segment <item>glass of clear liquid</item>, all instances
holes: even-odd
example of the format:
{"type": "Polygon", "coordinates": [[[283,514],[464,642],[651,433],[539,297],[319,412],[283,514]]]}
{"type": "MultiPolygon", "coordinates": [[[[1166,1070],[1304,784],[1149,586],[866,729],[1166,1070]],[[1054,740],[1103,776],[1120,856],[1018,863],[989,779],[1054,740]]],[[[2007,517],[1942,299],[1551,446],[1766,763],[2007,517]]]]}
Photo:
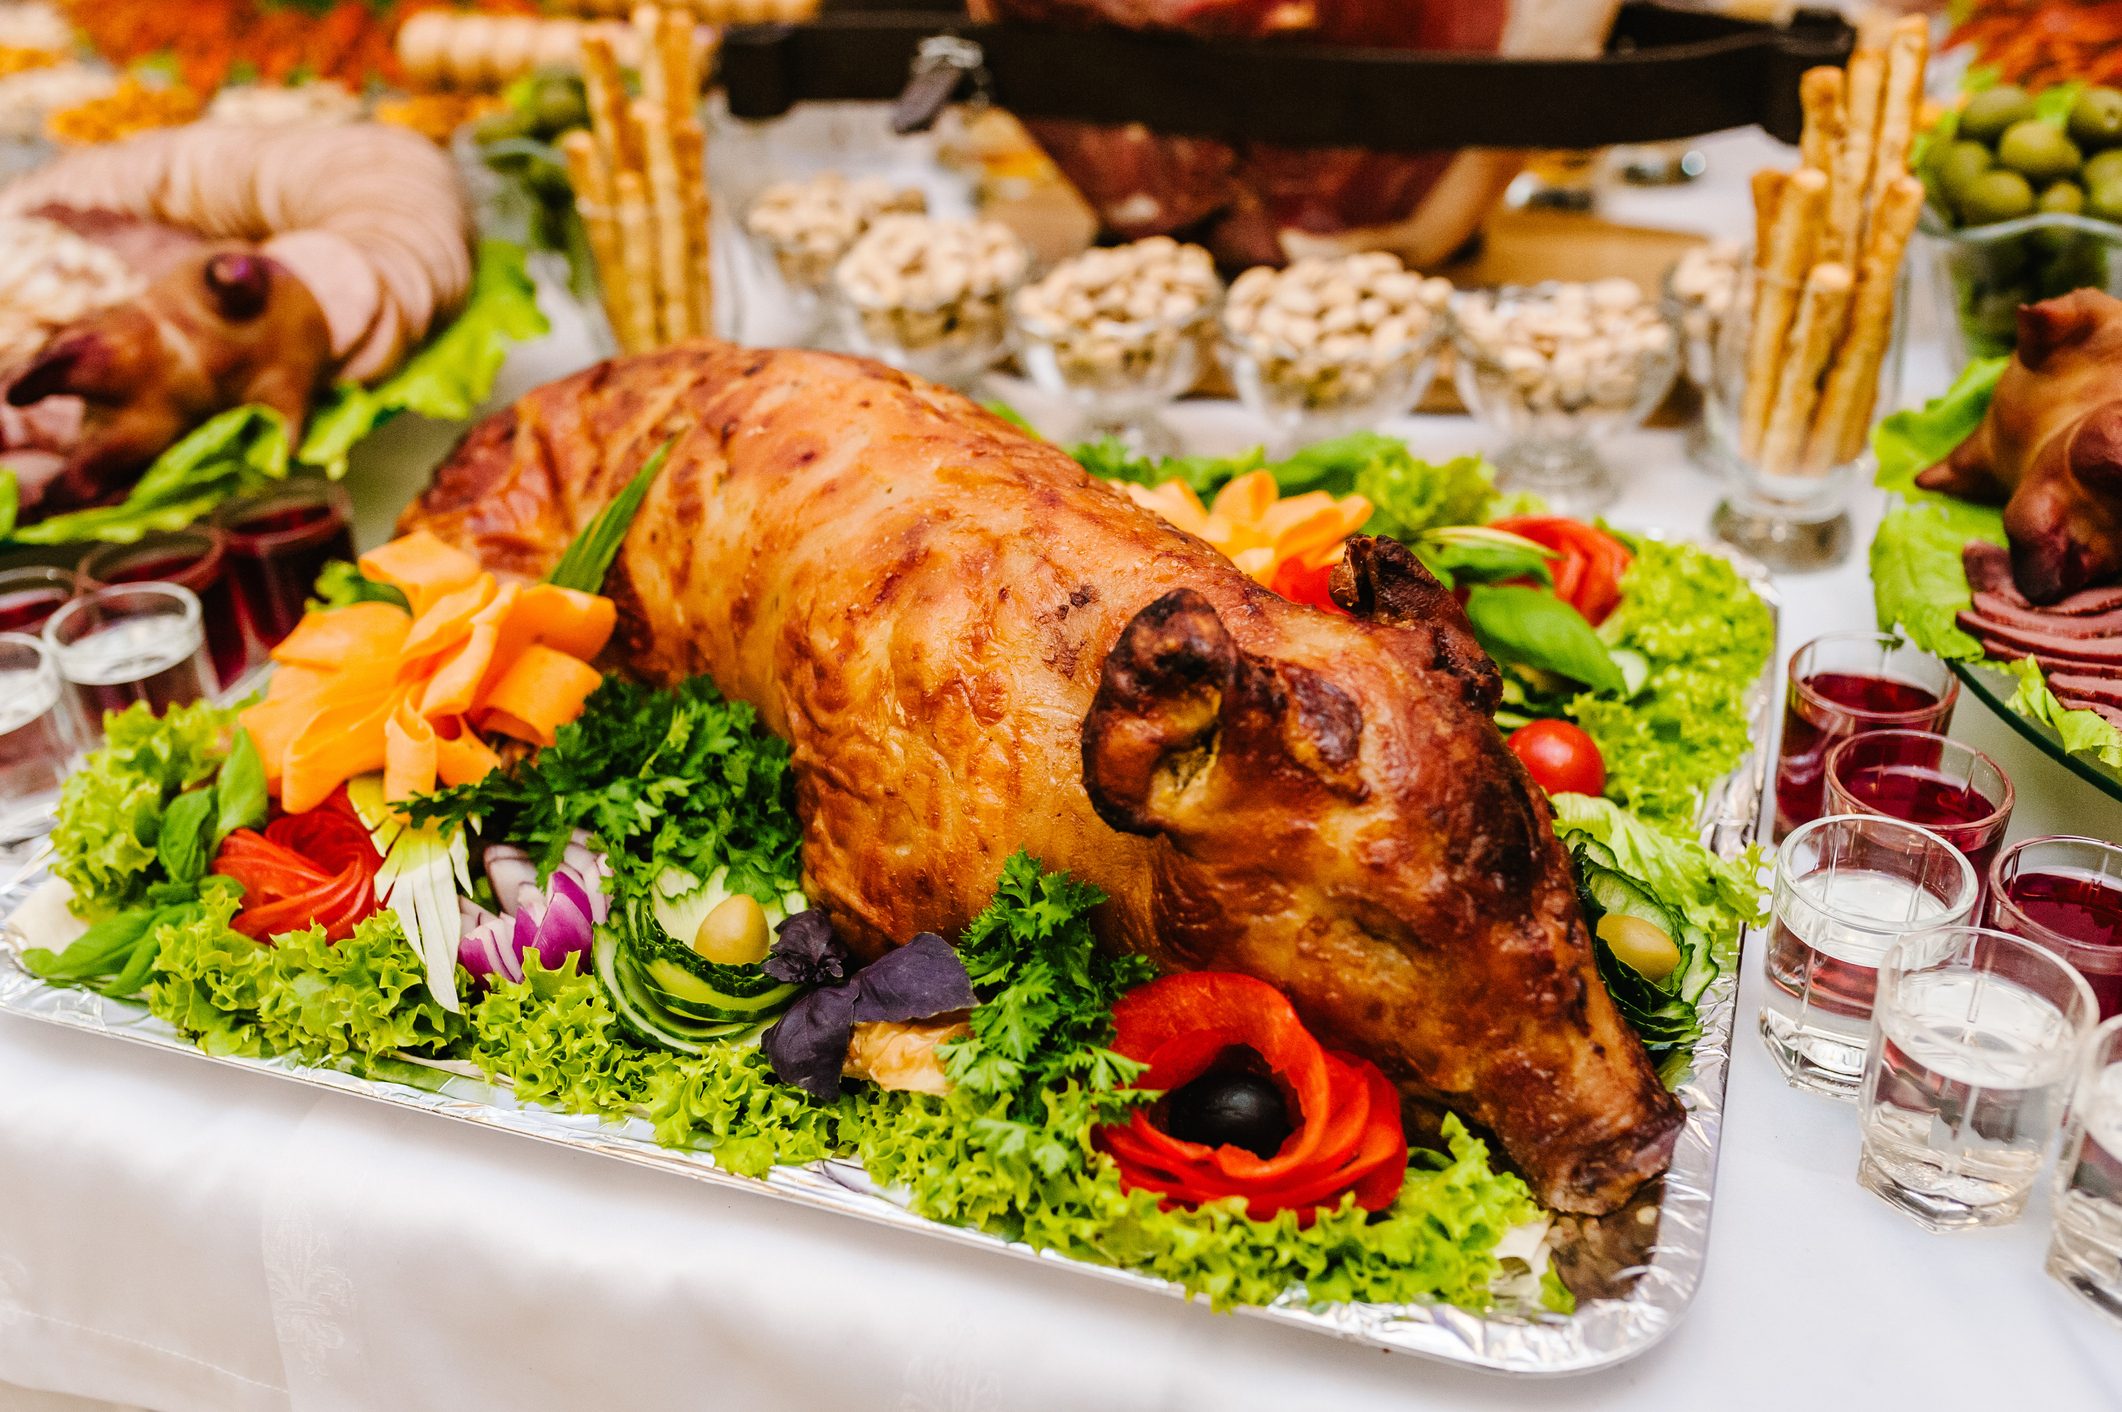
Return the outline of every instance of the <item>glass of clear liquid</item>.
{"type": "Polygon", "coordinates": [[[2056,1209],[2046,1272],[2111,1319],[2122,1324],[2122,1016],[2101,1023],[2091,1034],[2080,1066],[2058,1164],[2056,1209]]]}
{"type": "Polygon", "coordinates": [[[174,705],[191,703],[210,693],[215,681],[206,655],[200,600],[190,589],[171,583],[145,583],[99,588],[70,601],[46,623],[43,636],[71,690],[89,739],[100,739],[104,715],[143,701],[158,715],[174,705]]]}
{"type": "Polygon", "coordinates": [[[1904,936],[1970,920],[1980,894],[1979,877],[1964,856],[1941,835],[1915,824],[1873,815],[1833,815],[1803,824],[1790,833],[1778,850],[1766,971],[1768,986],[1759,1021],[1763,1041],[1788,1082],[1794,1087],[1844,1098],[1855,1096],[1869,1040],[1878,968],[1892,946],[1904,936]]]}
{"type": "Polygon", "coordinates": [[[0,846],[22,842],[49,824],[60,787],[77,746],[75,722],[56,661],[42,641],[20,633],[0,633],[0,846]]]}
{"type": "Polygon", "coordinates": [[[1862,1142],[1858,1182],[1933,1232],[2007,1224],[2021,1215],[2061,1120],[2085,1037],[2095,1024],[2097,1009],[2090,987],[2066,961],[2036,944],[1994,930],[1958,925],[1908,937],[1896,944],[1879,969],[1874,1019],[1859,1104],[1862,1142]]]}

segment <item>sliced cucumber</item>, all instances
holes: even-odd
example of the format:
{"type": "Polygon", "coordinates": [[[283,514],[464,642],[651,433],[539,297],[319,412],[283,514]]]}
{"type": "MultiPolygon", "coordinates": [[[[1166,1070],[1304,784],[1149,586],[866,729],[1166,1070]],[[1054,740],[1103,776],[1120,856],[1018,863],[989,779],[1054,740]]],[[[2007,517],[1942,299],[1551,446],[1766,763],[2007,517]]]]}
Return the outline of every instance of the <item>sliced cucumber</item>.
{"type": "Polygon", "coordinates": [[[593,946],[593,957],[596,973],[624,1030],[641,1043],[690,1055],[702,1054],[707,1043],[742,1033],[751,1027],[751,1021],[704,1023],[677,1015],[659,1002],[621,946],[615,927],[599,927],[593,946]]]}
{"type": "Polygon", "coordinates": [[[745,978],[743,986],[716,986],[665,957],[659,955],[639,965],[641,977],[668,1011],[698,1020],[747,1021],[784,1007],[797,995],[797,985],[778,982],[757,968],[720,967],[745,978]]]}

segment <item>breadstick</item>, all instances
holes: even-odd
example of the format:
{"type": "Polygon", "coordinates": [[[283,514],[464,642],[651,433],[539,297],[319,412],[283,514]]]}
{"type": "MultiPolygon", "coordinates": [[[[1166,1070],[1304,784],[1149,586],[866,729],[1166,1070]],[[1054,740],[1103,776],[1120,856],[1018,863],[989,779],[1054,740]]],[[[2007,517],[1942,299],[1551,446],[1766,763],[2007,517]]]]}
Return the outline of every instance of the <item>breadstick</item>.
{"type": "Polygon", "coordinates": [[[647,159],[648,190],[654,224],[658,303],[662,341],[667,344],[690,335],[693,303],[690,292],[692,268],[678,169],[667,113],[644,98],[636,100],[631,108],[637,131],[642,135],[647,159]]]}
{"type": "Polygon", "coordinates": [[[618,217],[622,241],[623,276],[627,282],[628,326],[621,345],[629,352],[647,352],[659,345],[654,219],[646,180],[638,170],[619,171],[615,177],[618,217]]]}
{"type": "MultiPolygon", "coordinates": [[[[1888,48],[1878,137],[1868,188],[1868,210],[1875,212],[1883,200],[1887,186],[1906,173],[1917,113],[1921,101],[1929,43],[1928,20],[1922,15],[1910,15],[1895,23],[1888,48]]],[[[1869,244],[1868,225],[1864,243],[1869,244]]]]}
{"type": "Polygon", "coordinates": [[[697,119],[689,116],[674,132],[674,143],[684,204],[685,222],[693,263],[691,286],[693,301],[693,326],[701,335],[714,333],[713,308],[713,280],[710,239],[711,229],[711,208],[705,178],[704,130],[697,119]]]}
{"type": "Polygon", "coordinates": [[[653,4],[639,4],[631,11],[631,23],[639,59],[637,66],[640,83],[640,97],[660,109],[668,107],[664,84],[665,72],[660,60],[666,17],[675,22],[678,17],[653,4]]]}
{"type": "Polygon", "coordinates": [[[1861,246],[1865,216],[1865,206],[1879,130],[1887,58],[1881,48],[1860,46],[1850,60],[1845,81],[1845,122],[1843,139],[1836,154],[1827,223],[1830,236],[1825,243],[1837,258],[1853,258],[1861,246]]]}
{"type": "Polygon", "coordinates": [[[626,91],[612,43],[604,33],[586,32],[581,43],[585,96],[596,138],[604,148],[606,160],[614,174],[642,171],[640,149],[629,129],[626,91]]]}
{"type": "Polygon", "coordinates": [[[1828,177],[1815,169],[1802,168],[1787,179],[1771,233],[1769,257],[1761,268],[1748,344],[1745,391],[1740,414],[1741,446],[1747,456],[1758,458],[1768,428],[1786,336],[1817,242],[1827,195],[1828,177]]]}
{"type": "Polygon", "coordinates": [[[1755,172],[1751,178],[1754,214],[1755,238],[1754,261],[1756,268],[1761,268],[1768,254],[1777,206],[1789,174],[1776,168],[1763,168],[1755,172]]]}
{"type": "Polygon", "coordinates": [[[1835,157],[1840,147],[1846,125],[1843,70],[1830,65],[1823,65],[1806,70],[1801,79],[1800,97],[1804,115],[1801,142],[1801,164],[1832,174],[1835,157]]]}
{"type": "Polygon", "coordinates": [[[597,271],[606,318],[615,338],[621,338],[628,327],[627,286],[621,240],[616,218],[613,174],[605,164],[602,150],[589,132],[578,129],[565,135],[560,144],[597,271]]]}
{"type": "Polygon", "coordinates": [[[1796,472],[1819,393],[1819,383],[1840,338],[1849,307],[1852,278],[1848,266],[1834,262],[1814,264],[1803,285],[1791,331],[1789,354],[1779,373],[1772,411],[1759,454],[1760,465],[1773,475],[1796,472]]]}
{"type": "Polygon", "coordinates": [[[1874,216],[1872,238],[1862,261],[1847,334],[1831,368],[1805,454],[1805,468],[1818,473],[1860,454],[1870,425],[1880,371],[1891,336],[1900,267],[1925,197],[1920,180],[1905,174],[1888,187],[1874,216]]]}

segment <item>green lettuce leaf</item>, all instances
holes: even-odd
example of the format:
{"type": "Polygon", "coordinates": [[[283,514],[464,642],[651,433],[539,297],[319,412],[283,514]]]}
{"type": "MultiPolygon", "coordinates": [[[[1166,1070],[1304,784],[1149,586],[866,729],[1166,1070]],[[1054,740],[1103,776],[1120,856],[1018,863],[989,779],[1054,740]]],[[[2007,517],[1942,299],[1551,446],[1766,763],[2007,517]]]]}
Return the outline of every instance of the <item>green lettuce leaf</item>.
{"type": "Polygon", "coordinates": [[[351,938],[328,943],[320,927],[286,934],[267,945],[251,940],[229,927],[241,891],[222,879],[210,879],[194,921],[162,931],[148,1008],[210,1053],[255,1056],[288,1054],[309,1063],[357,1067],[362,1059],[404,1052],[440,1053],[462,1035],[462,1022],[444,1012],[424,987],[424,969],[389,911],[378,912],[358,924],[351,938]]]}
{"type": "Polygon", "coordinates": [[[1971,537],[2002,544],[2001,514],[1987,507],[1961,506],[1966,511],[1984,511],[1994,522],[1987,533],[1971,533],[1964,520],[1927,501],[1893,504],[1883,518],[1869,553],[1877,618],[1883,631],[1897,628],[1916,647],[1946,660],[1980,660],[1985,654],[1979,642],[1957,626],[1956,615],[1970,606],[1971,592],[1962,562],[1962,549],[1971,537]]]}
{"type": "Polygon", "coordinates": [[[1774,650],[1774,621],[1767,607],[1723,557],[1689,545],[1630,537],[1634,560],[1622,579],[1623,601],[1600,629],[1611,648],[1639,653],[1649,667],[1643,685],[1627,699],[1586,693],[1568,702],[1567,712],[1594,740],[1608,766],[1607,795],[1663,829],[1690,834],[1707,787],[1735,768],[1751,747],[1746,699],[1774,650]]]}
{"type": "Polygon", "coordinates": [[[73,888],[72,909],[81,917],[95,919],[140,903],[155,886],[171,881],[158,853],[166,813],[177,796],[211,779],[226,756],[235,712],[203,702],[174,708],[158,719],[143,702],[105,717],[105,745],[90,755],[63,783],[52,841],[55,857],[53,871],[73,888]]]}
{"type": "Polygon", "coordinates": [[[2028,657],[2000,664],[2017,679],[2016,689],[2006,705],[2015,712],[2052,729],[2070,754],[2089,756],[2112,769],[2122,770],[2122,731],[2093,711],[2068,708],[2054,695],[2034,658],[2028,657]]]}
{"type": "Polygon", "coordinates": [[[334,389],[325,407],[312,418],[297,459],[336,478],[343,474],[353,447],[379,427],[405,411],[442,421],[468,420],[491,391],[510,344],[544,336],[550,325],[538,307],[522,249],[510,242],[488,239],[479,244],[474,280],[465,306],[455,320],[387,379],[369,388],[347,382],[334,389]]]}
{"type": "Polygon", "coordinates": [[[2010,360],[2002,356],[1971,361],[1947,391],[1921,408],[1906,409],[1884,418],[1873,431],[1872,444],[1877,463],[1876,482],[1880,488],[1901,495],[1919,493],[1913,478],[1946,458],[1982,421],[1997,383],[2010,360]]]}
{"type": "Polygon", "coordinates": [[[57,544],[89,540],[130,543],[149,533],[186,527],[228,499],[257,491],[286,476],[291,462],[286,420],[270,408],[252,405],[229,409],[209,419],[163,452],[121,503],[65,513],[12,529],[14,543],[57,544]]]}
{"type": "Polygon", "coordinates": [[[487,992],[469,1011],[472,1061],[490,1076],[512,1080],[519,1098],[572,1112],[622,1117],[644,1102],[649,1075],[659,1059],[621,1042],[617,1019],[601,987],[573,966],[547,971],[534,950],[523,957],[524,977],[518,983],[494,977],[487,992]]]}
{"type": "Polygon", "coordinates": [[[1530,507],[1527,497],[1504,497],[1495,489],[1493,468],[1478,454],[1435,463],[1416,458],[1403,440],[1373,432],[1358,432],[1307,447],[1271,469],[1284,496],[1320,489],[1336,495],[1359,494],[1371,502],[1374,511],[1363,532],[1409,541],[1432,527],[1474,525],[1530,507]]]}
{"type": "Polygon", "coordinates": [[[1740,932],[1745,925],[1765,921],[1766,894],[1759,878],[1766,856],[1757,844],[1733,859],[1721,858],[1693,840],[1650,825],[1610,799],[1564,793],[1550,797],[1559,830],[1580,832],[1600,842],[1613,854],[1619,871],[1646,882],[1666,905],[1679,911],[1690,927],[1700,928],[1708,938],[1711,957],[1722,967],[1735,963],[1740,932]]]}

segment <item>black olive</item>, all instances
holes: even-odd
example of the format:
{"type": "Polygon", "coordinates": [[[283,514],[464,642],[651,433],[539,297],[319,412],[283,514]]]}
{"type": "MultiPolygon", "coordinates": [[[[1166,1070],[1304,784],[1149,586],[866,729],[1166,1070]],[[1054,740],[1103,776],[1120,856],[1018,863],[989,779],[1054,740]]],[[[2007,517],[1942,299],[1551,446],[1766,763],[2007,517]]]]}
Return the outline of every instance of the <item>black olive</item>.
{"type": "Polygon", "coordinates": [[[1249,1072],[1229,1071],[1204,1074],[1169,1094],[1164,1129],[1173,1137],[1209,1146],[1232,1145],[1264,1159],[1273,1156],[1292,1132],[1284,1094],[1272,1080],[1249,1072]]]}

